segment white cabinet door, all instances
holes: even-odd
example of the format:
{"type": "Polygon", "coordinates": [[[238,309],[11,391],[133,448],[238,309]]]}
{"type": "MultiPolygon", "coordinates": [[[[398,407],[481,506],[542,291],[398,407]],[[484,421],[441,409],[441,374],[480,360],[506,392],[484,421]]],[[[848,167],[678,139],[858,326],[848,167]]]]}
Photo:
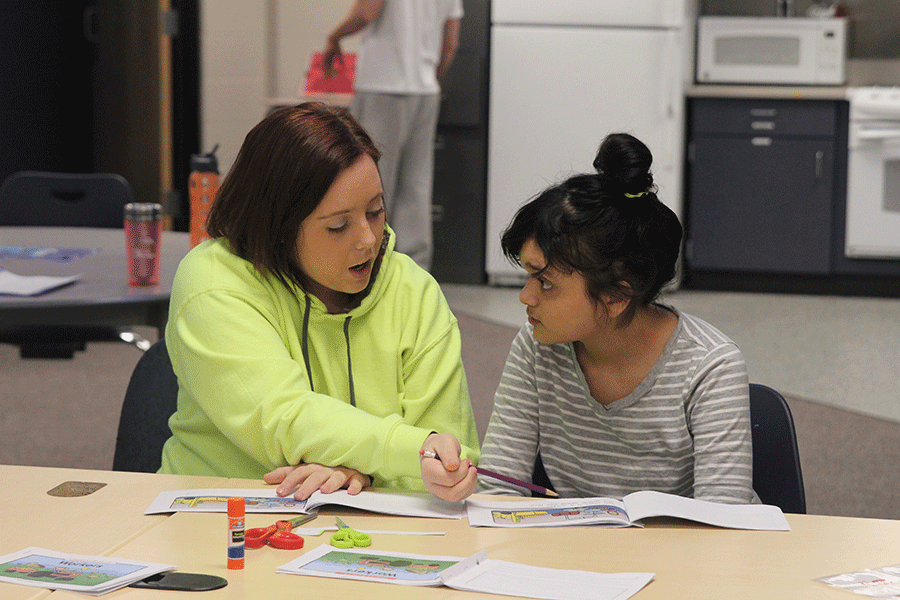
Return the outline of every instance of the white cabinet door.
{"type": "Polygon", "coordinates": [[[678,30],[566,27],[492,26],[486,271],[492,284],[518,283],[521,272],[503,259],[498,239],[519,206],[546,187],[578,172],[593,172],[592,162],[602,138],[612,132],[629,132],[647,144],[654,156],[652,170],[662,199],[680,215],[683,102],[681,78],[683,41],[678,30]]]}

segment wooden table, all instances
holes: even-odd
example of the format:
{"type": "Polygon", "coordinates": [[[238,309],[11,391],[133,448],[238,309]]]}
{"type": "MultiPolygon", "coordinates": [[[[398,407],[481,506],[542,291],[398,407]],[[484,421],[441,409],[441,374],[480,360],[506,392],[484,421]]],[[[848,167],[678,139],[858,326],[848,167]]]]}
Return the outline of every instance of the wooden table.
{"type": "Polygon", "coordinates": [[[128,284],[125,235],[122,229],[100,228],[16,227],[0,227],[0,246],[75,249],[101,248],[99,252],[63,263],[42,259],[24,259],[0,258],[0,266],[18,275],[66,276],[84,274],[74,284],[34,297],[0,296],[0,322],[21,326],[42,325],[105,325],[120,326],[149,325],[157,328],[161,337],[167,320],[172,284],[179,262],[189,250],[189,233],[163,231],[159,285],[151,287],[133,287],[128,284]]]}
{"type": "MultiPolygon", "coordinates": [[[[444,536],[416,536],[373,534],[373,550],[468,556],[484,548],[489,558],[557,568],[607,572],[655,572],[655,580],[634,597],[640,600],[683,598],[729,600],[772,598],[850,599],[852,595],[814,580],[821,577],[857,570],[900,564],[900,521],[797,515],[788,515],[792,532],[736,531],[661,519],[650,522],[645,528],[608,529],[592,527],[511,529],[469,527],[466,520],[425,519],[379,515],[337,508],[323,508],[318,518],[305,526],[321,523],[333,525],[333,515],[341,515],[357,529],[447,531],[444,536]]],[[[104,516],[87,509],[75,513],[86,522],[84,526],[67,525],[69,534],[58,534],[65,544],[49,547],[88,555],[106,547],[110,556],[178,565],[181,571],[217,574],[230,581],[227,587],[203,594],[204,598],[263,598],[267,600],[346,597],[403,599],[438,598],[499,598],[444,588],[425,588],[278,574],[275,569],[328,540],[329,536],[307,537],[304,550],[289,551],[266,547],[246,551],[245,570],[229,571],[226,567],[226,516],[219,513],[176,513],[168,517],[143,517],[142,513],[159,490],[214,486],[192,484],[169,476],[83,472],[84,478],[98,480],[108,474],[110,492],[126,494],[118,506],[104,516]],[[102,531],[89,541],[89,522],[106,521],[102,531]],[[136,488],[120,493],[121,487],[136,488]]],[[[48,543],[19,524],[3,538],[3,551],[48,543]]],[[[110,598],[133,600],[160,600],[162,592],[129,588],[109,594],[110,598]]],[[[265,487],[260,481],[228,480],[217,483],[216,487],[242,488],[265,487]]],[[[275,515],[249,514],[246,527],[268,526],[276,519],[275,515]]],[[[47,483],[59,479],[38,472],[16,474],[20,482],[34,476],[47,483]]],[[[84,598],[73,593],[55,591],[50,600],[84,598]]],[[[29,598],[36,596],[7,596],[18,586],[5,586],[0,588],[0,597],[29,598]]],[[[40,492],[42,484],[24,487],[40,492]]],[[[4,485],[3,497],[10,496],[9,486],[4,485]]]]}
{"type": "MultiPolygon", "coordinates": [[[[109,555],[147,531],[168,520],[165,515],[145,516],[144,512],[160,491],[167,490],[223,487],[227,480],[223,478],[197,477],[55,468],[0,465],[0,512],[3,516],[0,537],[0,554],[4,555],[32,546],[70,553],[97,556],[109,555]],[[106,484],[88,495],[76,495],[79,489],[90,488],[92,483],[106,484]],[[49,495],[55,488],[68,495],[49,495]]],[[[42,597],[49,594],[49,590],[0,582],[0,598],[11,600],[42,597]]]]}

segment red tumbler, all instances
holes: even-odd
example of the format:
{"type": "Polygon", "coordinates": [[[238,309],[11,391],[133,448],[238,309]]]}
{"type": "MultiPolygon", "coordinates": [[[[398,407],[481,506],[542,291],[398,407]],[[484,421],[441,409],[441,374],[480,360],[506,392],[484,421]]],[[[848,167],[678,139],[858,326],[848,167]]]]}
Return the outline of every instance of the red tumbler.
{"type": "Polygon", "coordinates": [[[162,230],[162,208],[160,204],[154,203],[129,203],[124,206],[124,221],[129,279],[129,286],[156,286],[159,282],[162,230]]]}

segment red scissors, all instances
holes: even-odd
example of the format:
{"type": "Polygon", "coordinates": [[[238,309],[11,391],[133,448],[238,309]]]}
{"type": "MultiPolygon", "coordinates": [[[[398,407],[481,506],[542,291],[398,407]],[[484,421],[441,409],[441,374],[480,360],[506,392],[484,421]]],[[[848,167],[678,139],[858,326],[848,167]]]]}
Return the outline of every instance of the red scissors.
{"type": "Polygon", "coordinates": [[[290,520],[280,520],[266,528],[253,528],[245,531],[245,546],[252,549],[259,548],[267,544],[276,548],[292,550],[302,548],[304,544],[303,538],[291,532],[294,527],[315,517],[317,515],[306,515],[290,520]]]}

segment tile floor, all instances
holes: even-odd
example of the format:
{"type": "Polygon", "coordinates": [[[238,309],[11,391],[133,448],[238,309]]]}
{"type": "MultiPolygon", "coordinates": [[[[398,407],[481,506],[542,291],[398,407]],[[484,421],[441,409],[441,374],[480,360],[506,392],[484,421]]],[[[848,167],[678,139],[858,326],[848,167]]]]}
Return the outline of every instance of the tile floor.
{"type": "MultiPolygon", "coordinates": [[[[707,320],[733,339],[741,348],[747,361],[751,381],[767,384],[787,394],[864,414],[900,422],[900,299],[709,292],[680,290],[667,294],[665,301],[681,310],[707,320]]],[[[517,327],[524,323],[524,308],[518,301],[518,288],[442,284],[447,300],[454,311],[517,327]]]]}

